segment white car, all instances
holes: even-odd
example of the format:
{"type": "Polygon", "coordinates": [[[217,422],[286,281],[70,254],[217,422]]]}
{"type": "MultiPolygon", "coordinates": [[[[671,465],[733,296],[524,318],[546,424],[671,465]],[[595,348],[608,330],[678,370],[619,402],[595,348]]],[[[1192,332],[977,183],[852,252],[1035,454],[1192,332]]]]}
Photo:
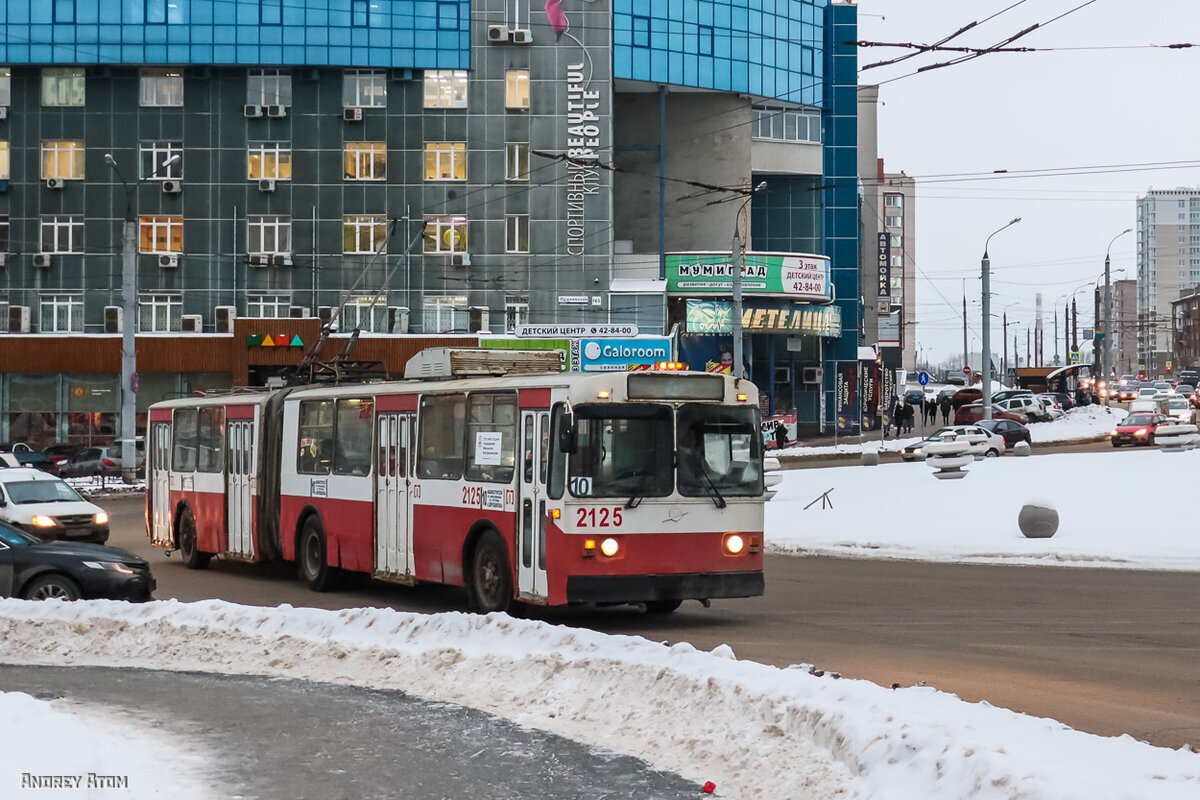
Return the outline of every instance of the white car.
{"type": "Polygon", "coordinates": [[[1052,419],[1058,419],[1064,416],[1065,412],[1057,398],[1052,394],[1042,394],[1037,396],[1042,402],[1045,409],[1052,419]]]}
{"type": "Polygon", "coordinates": [[[1179,423],[1186,424],[1192,424],[1195,420],[1194,412],[1190,400],[1183,397],[1173,397],[1166,400],[1166,415],[1178,420],[1179,423]]]}
{"type": "Polygon", "coordinates": [[[926,445],[936,442],[945,441],[952,433],[956,438],[970,435],[975,436],[984,436],[984,440],[972,446],[970,451],[972,455],[988,457],[995,457],[1004,453],[1006,449],[1006,443],[1002,436],[976,425],[958,425],[941,428],[925,439],[905,447],[900,455],[904,461],[924,460],[926,445]]]}
{"type": "Polygon", "coordinates": [[[1047,421],[1051,419],[1051,415],[1046,409],[1041,399],[1032,395],[1018,395],[998,402],[996,405],[1012,413],[1024,415],[1029,422],[1040,421],[1047,421]]]}
{"type": "Polygon", "coordinates": [[[109,536],[109,516],[104,510],[83,498],[70,486],[60,479],[40,470],[28,468],[0,468],[0,520],[41,538],[105,543],[109,536]]]}

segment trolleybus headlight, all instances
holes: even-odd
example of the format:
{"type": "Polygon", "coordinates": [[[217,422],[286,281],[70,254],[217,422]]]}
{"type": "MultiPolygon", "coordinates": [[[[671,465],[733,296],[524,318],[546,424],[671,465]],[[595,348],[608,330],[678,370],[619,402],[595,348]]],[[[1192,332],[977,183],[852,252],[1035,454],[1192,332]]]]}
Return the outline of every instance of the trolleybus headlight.
{"type": "Polygon", "coordinates": [[[619,549],[619,544],[617,540],[613,538],[606,538],[601,542],[600,547],[601,552],[604,556],[609,557],[615,556],[619,549]]]}
{"type": "Polygon", "coordinates": [[[742,536],[735,534],[730,534],[725,537],[724,544],[726,551],[731,554],[736,555],[741,553],[745,547],[745,542],[742,536]]]}

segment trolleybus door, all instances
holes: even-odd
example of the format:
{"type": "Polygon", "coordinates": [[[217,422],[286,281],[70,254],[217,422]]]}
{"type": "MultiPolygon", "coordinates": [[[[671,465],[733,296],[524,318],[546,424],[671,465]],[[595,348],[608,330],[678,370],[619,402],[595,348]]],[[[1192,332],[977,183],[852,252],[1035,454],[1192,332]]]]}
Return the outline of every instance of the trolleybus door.
{"type": "Polygon", "coordinates": [[[375,490],[375,572],[382,577],[412,577],[413,571],[409,499],[409,456],[413,414],[382,413],[377,416],[375,490]]]}
{"type": "Polygon", "coordinates": [[[253,423],[249,421],[230,421],[227,425],[228,456],[226,464],[227,472],[227,515],[228,549],[230,554],[253,559],[252,507],[251,479],[254,473],[253,423]]]}
{"type": "Polygon", "coordinates": [[[152,544],[169,547],[173,546],[169,476],[172,448],[172,427],[170,422],[157,422],[152,425],[151,438],[151,449],[149,465],[151,485],[152,531],[152,544]]]}
{"type": "Polygon", "coordinates": [[[546,571],[546,486],[549,450],[549,413],[542,411],[523,411],[522,416],[522,453],[517,516],[518,562],[518,594],[524,597],[545,598],[548,592],[548,583],[546,571]]]}

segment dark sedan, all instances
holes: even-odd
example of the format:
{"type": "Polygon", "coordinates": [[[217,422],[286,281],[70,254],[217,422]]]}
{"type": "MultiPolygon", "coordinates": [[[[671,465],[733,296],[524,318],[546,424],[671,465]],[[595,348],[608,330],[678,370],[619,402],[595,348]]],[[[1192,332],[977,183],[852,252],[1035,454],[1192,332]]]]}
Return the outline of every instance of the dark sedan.
{"type": "Polygon", "coordinates": [[[103,545],[67,542],[48,542],[0,522],[0,597],[14,597],[34,600],[43,599],[108,599],[134,601],[148,601],[156,585],[148,563],[140,557],[120,549],[103,545]]]}
{"type": "Polygon", "coordinates": [[[16,459],[22,467],[28,467],[41,470],[50,474],[58,474],[58,466],[52,459],[40,452],[27,449],[16,449],[10,452],[16,459]]]}
{"type": "Polygon", "coordinates": [[[1010,449],[1017,443],[1022,441],[1028,444],[1032,444],[1029,430],[1025,424],[1009,419],[993,419],[991,420],[981,420],[976,423],[979,427],[988,429],[1004,438],[1006,447],[1010,449]]]}

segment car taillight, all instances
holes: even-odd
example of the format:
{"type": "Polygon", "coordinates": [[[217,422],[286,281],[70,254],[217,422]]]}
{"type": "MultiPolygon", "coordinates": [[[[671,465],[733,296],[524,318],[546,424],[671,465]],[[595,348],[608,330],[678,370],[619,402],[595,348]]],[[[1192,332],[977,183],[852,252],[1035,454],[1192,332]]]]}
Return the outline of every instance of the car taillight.
{"type": "Polygon", "coordinates": [[[104,458],[102,462],[104,466],[116,466],[116,463],[110,459],[104,458]]]}

